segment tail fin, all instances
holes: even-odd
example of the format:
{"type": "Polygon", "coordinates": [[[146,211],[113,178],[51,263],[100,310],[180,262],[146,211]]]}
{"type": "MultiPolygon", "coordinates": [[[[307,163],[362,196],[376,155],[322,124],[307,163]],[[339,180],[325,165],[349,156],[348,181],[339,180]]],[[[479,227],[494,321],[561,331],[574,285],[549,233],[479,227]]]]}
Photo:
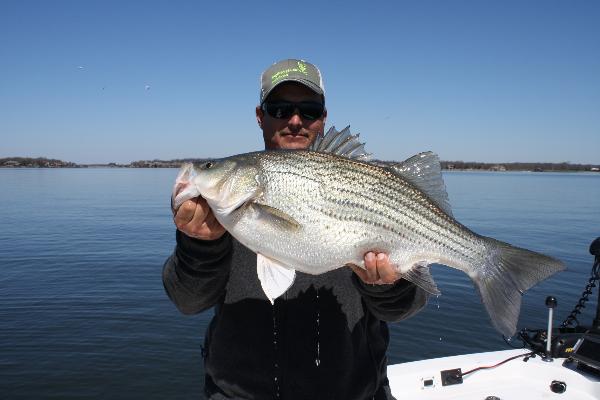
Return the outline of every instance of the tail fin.
{"type": "Polygon", "coordinates": [[[191,199],[200,195],[198,189],[192,184],[192,180],[195,174],[194,168],[192,163],[183,164],[176,178],[172,193],[171,202],[171,207],[174,214],[184,201],[191,199]]]}
{"type": "Polygon", "coordinates": [[[504,243],[491,238],[484,238],[488,254],[481,273],[473,279],[495,328],[507,337],[515,334],[520,310],[522,294],[534,285],[556,273],[565,269],[564,263],[551,257],[504,243]]]}

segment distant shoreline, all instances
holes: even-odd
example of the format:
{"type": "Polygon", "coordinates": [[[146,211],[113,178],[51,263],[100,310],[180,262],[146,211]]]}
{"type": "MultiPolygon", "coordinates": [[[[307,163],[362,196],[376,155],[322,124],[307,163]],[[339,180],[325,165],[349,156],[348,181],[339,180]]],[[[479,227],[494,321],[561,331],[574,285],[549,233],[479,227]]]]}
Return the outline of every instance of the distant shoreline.
{"type": "MultiPolygon", "coordinates": [[[[210,158],[202,159],[151,160],[141,160],[132,162],[128,164],[111,163],[103,164],[80,164],[54,159],[50,159],[42,157],[37,158],[19,157],[11,157],[7,158],[0,158],[0,168],[180,168],[183,163],[190,162],[202,162],[210,160],[210,158]]],[[[506,172],[516,171],[525,172],[600,172],[600,165],[588,164],[554,163],[526,163],[522,162],[516,163],[491,163],[475,162],[453,161],[441,161],[441,168],[445,171],[483,171],[506,172]]],[[[392,164],[396,162],[392,161],[378,161],[381,163],[387,163],[392,164]]]]}

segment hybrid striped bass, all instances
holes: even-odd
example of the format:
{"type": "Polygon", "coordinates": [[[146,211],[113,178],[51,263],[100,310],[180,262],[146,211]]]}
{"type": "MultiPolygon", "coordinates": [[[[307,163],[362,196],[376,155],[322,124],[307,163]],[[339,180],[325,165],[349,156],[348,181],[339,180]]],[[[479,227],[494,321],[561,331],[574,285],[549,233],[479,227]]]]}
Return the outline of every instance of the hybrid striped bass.
{"type": "Polygon", "coordinates": [[[272,301],[286,291],[293,282],[296,270],[311,274],[319,274],[350,264],[364,268],[363,257],[369,251],[386,253],[401,276],[433,294],[440,294],[427,266],[433,263],[442,264],[465,272],[472,280],[480,295],[494,327],[508,337],[515,333],[523,293],[542,280],[565,268],[557,259],[476,234],[456,220],[452,215],[440,170],[439,159],[432,153],[422,153],[401,163],[387,166],[369,162],[363,146],[347,129],[338,132],[332,129],[315,143],[311,150],[264,151],[237,155],[213,161],[183,166],[176,183],[177,188],[186,187],[183,191],[173,194],[173,205],[175,209],[185,200],[198,196],[205,198],[218,221],[240,242],[258,254],[258,275],[266,295],[272,301]]]}

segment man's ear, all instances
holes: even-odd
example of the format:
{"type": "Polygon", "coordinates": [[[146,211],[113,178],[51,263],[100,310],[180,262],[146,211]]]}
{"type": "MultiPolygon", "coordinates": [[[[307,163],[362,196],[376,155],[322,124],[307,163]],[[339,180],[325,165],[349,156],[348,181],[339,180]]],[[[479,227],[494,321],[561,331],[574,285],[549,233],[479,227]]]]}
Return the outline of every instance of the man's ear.
{"type": "Polygon", "coordinates": [[[257,122],[259,127],[262,128],[262,123],[264,115],[264,112],[260,106],[256,106],[256,110],[255,110],[257,122]]]}
{"type": "Polygon", "coordinates": [[[328,109],[324,108],[323,117],[322,116],[323,120],[323,125],[325,125],[327,116],[327,110],[328,109]]]}

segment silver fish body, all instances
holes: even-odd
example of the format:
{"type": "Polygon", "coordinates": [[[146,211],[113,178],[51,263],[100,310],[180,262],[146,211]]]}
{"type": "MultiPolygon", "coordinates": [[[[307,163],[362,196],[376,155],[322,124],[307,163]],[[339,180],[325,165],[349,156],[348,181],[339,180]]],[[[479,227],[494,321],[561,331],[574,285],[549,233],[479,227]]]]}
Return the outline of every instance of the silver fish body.
{"type": "Polygon", "coordinates": [[[388,253],[401,274],[408,271],[419,261],[439,262],[468,272],[474,259],[485,253],[483,242],[435,205],[425,194],[405,180],[383,168],[325,153],[302,151],[278,151],[257,153],[235,157],[239,169],[247,168],[258,171],[258,196],[227,218],[216,216],[230,233],[252,250],[268,256],[305,273],[320,274],[347,264],[362,265],[364,254],[369,251],[388,253]],[[280,219],[263,209],[265,205],[290,217],[280,219]]]}
{"type": "Polygon", "coordinates": [[[401,275],[432,293],[438,292],[426,266],[434,262],[464,271],[473,281],[496,328],[507,337],[515,333],[522,293],[543,279],[564,268],[561,261],[476,234],[455,220],[439,193],[446,193],[443,188],[432,195],[407,174],[402,174],[402,166],[394,169],[329,153],[310,151],[265,151],[245,154],[187,167],[187,179],[192,183],[186,197],[199,194],[206,198],[219,222],[237,239],[250,249],[285,268],[311,274],[319,274],[350,264],[363,267],[364,254],[370,251],[387,253],[401,275]]]}

